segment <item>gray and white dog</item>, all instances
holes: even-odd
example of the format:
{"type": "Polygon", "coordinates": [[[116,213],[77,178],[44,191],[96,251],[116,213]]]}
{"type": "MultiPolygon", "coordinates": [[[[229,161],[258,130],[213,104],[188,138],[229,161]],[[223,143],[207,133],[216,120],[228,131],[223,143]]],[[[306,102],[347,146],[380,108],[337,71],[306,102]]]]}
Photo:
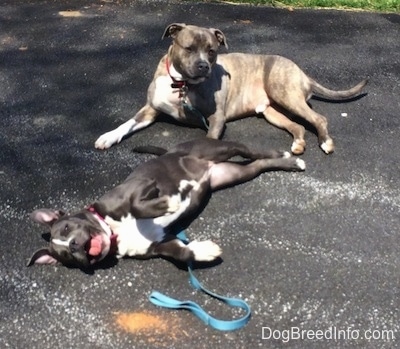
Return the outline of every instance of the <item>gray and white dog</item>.
{"type": "Polygon", "coordinates": [[[367,82],[367,79],[345,91],[334,91],[324,87],[308,76],[293,62],[281,56],[234,53],[216,55],[219,45],[227,46],[226,39],[221,30],[177,23],[173,23],[166,28],[163,37],[169,37],[173,39],[166,55],[160,60],[147,94],[147,103],[137,112],[135,116],[115,129],[100,136],[95,143],[96,148],[105,149],[121,141],[124,136],[137,131],[153,123],[159,114],[163,113],[171,116],[180,122],[201,126],[205,121],[209,126],[207,136],[215,139],[220,138],[226,122],[261,113],[270,123],[286,130],[291,133],[294,139],[291,148],[292,153],[299,154],[304,152],[306,143],[304,139],[305,128],[291,120],[287,113],[303,118],[314,127],[317,133],[320,146],[324,152],[328,154],[334,151],[334,143],[328,133],[326,117],[312,110],[306,102],[314,94],[330,99],[338,100],[351,98],[358,95],[367,82]]]}
{"type": "Polygon", "coordinates": [[[88,207],[72,214],[65,214],[59,210],[49,209],[37,209],[30,215],[34,220],[47,226],[50,230],[50,246],[37,250],[27,264],[53,264],[60,263],[85,269],[102,260],[109,255],[140,257],[168,256],[181,261],[211,261],[221,255],[221,248],[212,241],[193,241],[186,245],[167,229],[170,225],[204,206],[210,192],[250,180],[266,171],[277,169],[289,171],[301,171],[305,169],[304,161],[295,157],[290,157],[288,152],[270,151],[256,152],[239,143],[205,138],[180,144],[170,151],[156,149],[161,156],[139,165],[125,181],[108,192],[88,207]],[[235,156],[243,157],[243,161],[228,161],[235,156]]]}

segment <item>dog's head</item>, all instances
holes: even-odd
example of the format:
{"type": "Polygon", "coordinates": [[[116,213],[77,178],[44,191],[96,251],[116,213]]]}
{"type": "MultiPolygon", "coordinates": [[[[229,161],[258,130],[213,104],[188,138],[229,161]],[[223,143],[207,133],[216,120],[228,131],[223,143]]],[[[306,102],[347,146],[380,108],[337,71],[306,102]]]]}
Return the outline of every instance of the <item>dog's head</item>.
{"type": "Polygon", "coordinates": [[[168,51],[168,55],[173,67],[180,74],[182,79],[192,84],[197,84],[202,82],[210,76],[212,67],[217,59],[217,50],[220,45],[227,47],[225,35],[218,29],[198,27],[181,23],[172,23],[165,30],[163,37],[173,37],[173,42],[168,51]]]}
{"type": "Polygon", "coordinates": [[[66,215],[62,211],[46,209],[40,209],[32,212],[31,217],[33,220],[50,228],[50,242],[48,247],[37,250],[32,256],[28,262],[28,266],[35,264],[55,264],[60,263],[67,266],[76,267],[85,269],[97,262],[103,259],[109,254],[111,246],[111,231],[102,225],[101,221],[90,212],[85,210],[72,215],[66,215]]]}

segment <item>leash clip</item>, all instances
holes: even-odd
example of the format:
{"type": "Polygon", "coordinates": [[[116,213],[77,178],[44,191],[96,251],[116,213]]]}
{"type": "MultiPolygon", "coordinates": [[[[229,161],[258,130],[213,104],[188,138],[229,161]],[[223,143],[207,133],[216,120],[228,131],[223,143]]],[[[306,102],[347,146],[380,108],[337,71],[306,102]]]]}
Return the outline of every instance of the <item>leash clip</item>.
{"type": "Polygon", "coordinates": [[[187,104],[187,98],[188,88],[186,84],[184,84],[184,85],[180,87],[179,92],[179,98],[181,98],[183,103],[187,104]]]}

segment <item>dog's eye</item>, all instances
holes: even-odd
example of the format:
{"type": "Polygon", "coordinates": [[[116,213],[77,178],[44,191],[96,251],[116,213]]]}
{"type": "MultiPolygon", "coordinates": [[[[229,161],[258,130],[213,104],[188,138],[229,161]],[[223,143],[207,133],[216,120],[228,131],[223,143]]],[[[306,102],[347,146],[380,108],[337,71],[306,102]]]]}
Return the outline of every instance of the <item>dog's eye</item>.
{"type": "Polygon", "coordinates": [[[210,57],[211,56],[214,56],[215,54],[215,50],[210,49],[208,53],[210,57]]]}
{"type": "Polygon", "coordinates": [[[69,231],[69,227],[67,223],[64,228],[64,232],[68,232],[69,231]]]}
{"type": "Polygon", "coordinates": [[[186,47],[185,49],[187,53],[191,53],[193,51],[192,47],[186,47]]]}

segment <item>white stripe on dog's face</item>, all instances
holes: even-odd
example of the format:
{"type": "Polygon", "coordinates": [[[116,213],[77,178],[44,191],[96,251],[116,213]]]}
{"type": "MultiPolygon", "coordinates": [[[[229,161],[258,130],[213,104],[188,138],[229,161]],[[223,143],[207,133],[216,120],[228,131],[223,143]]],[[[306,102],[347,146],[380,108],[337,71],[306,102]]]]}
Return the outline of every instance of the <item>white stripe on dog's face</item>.
{"type": "Polygon", "coordinates": [[[53,239],[52,238],[51,242],[56,245],[65,247],[69,247],[70,243],[70,242],[73,238],[72,237],[67,240],[53,239]]]}
{"type": "Polygon", "coordinates": [[[98,225],[93,221],[88,219],[88,213],[85,211],[73,215],[60,218],[51,228],[51,240],[49,245],[49,249],[53,257],[63,264],[70,266],[87,267],[92,263],[97,262],[104,258],[109,252],[111,243],[110,238],[111,231],[105,227],[105,223],[99,221],[98,225]],[[97,255],[90,255],[89,252],[91,246],[91,242],[95,237],[99,243],[101,240],[101,249],[97,255]]]}

